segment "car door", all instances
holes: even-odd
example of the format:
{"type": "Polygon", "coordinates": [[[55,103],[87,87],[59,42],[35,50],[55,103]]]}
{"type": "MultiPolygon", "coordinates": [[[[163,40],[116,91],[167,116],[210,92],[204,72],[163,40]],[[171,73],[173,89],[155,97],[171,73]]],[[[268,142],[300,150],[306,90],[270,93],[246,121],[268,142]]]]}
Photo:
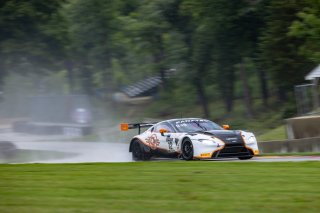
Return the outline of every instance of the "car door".
{"type": "Polygon", "coordinates": [[[175,152],[176,150],[175,138],[173,136],[175,133],[174,129],[166,122],[162,123],[161,123],[156,126],[155,125],[154,131],[153,131],[159,141],[159,148],[171,152],[175,152]],[[160,133],[160,129],[164,129],[168,131],[165,133],[160,133]]]}

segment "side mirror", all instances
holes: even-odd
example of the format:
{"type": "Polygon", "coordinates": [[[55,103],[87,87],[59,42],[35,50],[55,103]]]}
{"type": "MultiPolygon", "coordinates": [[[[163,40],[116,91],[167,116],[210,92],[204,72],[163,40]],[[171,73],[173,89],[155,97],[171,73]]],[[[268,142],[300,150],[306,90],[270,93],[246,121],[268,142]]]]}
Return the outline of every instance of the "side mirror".
{"type": "Polygon", "coordinates": [[[160,129],[159,132],[160,132],[163,137],[165,135],[163,134],[169,131],[165,129],[160,129]]]}
{"type": "Polygon", "coordinates": [[[228,125],[223,125],[223,129],[228,130],[230,129],[230,126],[228,125]]]}

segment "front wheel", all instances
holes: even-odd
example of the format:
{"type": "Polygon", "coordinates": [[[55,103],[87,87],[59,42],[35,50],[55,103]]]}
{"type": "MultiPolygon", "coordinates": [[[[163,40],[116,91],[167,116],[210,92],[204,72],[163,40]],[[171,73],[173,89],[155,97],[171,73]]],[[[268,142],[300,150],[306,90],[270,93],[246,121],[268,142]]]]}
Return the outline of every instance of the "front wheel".
{"type": "Polygon", "coordinates": [[[133,160],[137,161],[141,161],[148,160],[151,158],[151,154],[144,151],[144,147],[143,146],[139,141],[135,140],[134,142],[133,140],[132,147],[132,156],[133,160]]]}
{"type": "Polygon", "coordinates": [[[190,139],[185,139],[182,143],[181,149],[182,153],[182,158],[185,160],[191,160],[193,159],[193,155],[194,151],[192,141],[191,143],[190,139]]]}

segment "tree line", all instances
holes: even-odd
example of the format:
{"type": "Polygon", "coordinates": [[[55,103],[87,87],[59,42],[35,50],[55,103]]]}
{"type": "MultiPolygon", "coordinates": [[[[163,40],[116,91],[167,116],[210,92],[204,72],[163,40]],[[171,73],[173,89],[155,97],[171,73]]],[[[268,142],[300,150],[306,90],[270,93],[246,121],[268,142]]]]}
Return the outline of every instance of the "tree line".
{"type": "Polygon", "coordinates": [[[9,72],[25,74],[32,73],[46,74],[66,69],[70,93],[82,91],[92,95],[94,91],[101,88],[108,94],[122,87],[151,75],[160,75],[164,82],[162,92],[174,97],[192,94],[201,105],[205,118],[210,116],[209,102],[213,99],[223,100],[227,112],[231,112],[234,106],[236,83],[240,81],[248,117],[252,117],[252,90],[258,90],[264,103],[267,107],[271,93],[275,93],[280,101],[286,101],[292,96],[293,86],[304,81],[304,75],[310,71],[320,59],[320,2],[316,0],[239,0],[235,1],[225,0],[61,0],[42,1],[35,0],[2,0],[0,6],[0,87],[9,72]],[[165,71],[173,68],[177,70],[177,74],[172,81],[165,78],[165,71]],[[259,80],[253,84],[248,81],[254,75],[259,80]]]}

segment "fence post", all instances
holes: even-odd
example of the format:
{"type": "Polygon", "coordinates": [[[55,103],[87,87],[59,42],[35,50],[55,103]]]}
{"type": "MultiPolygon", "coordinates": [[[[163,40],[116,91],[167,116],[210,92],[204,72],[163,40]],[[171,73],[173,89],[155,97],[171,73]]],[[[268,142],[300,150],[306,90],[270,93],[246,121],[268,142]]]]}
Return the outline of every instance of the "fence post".
{"type": "Polygon", "coordinates": [[[318,88],[319,78],[315,77],[312,81],[313,81],[313,105],[314,111],[317,111],[319,106],[319,99],[318,88]]]}

